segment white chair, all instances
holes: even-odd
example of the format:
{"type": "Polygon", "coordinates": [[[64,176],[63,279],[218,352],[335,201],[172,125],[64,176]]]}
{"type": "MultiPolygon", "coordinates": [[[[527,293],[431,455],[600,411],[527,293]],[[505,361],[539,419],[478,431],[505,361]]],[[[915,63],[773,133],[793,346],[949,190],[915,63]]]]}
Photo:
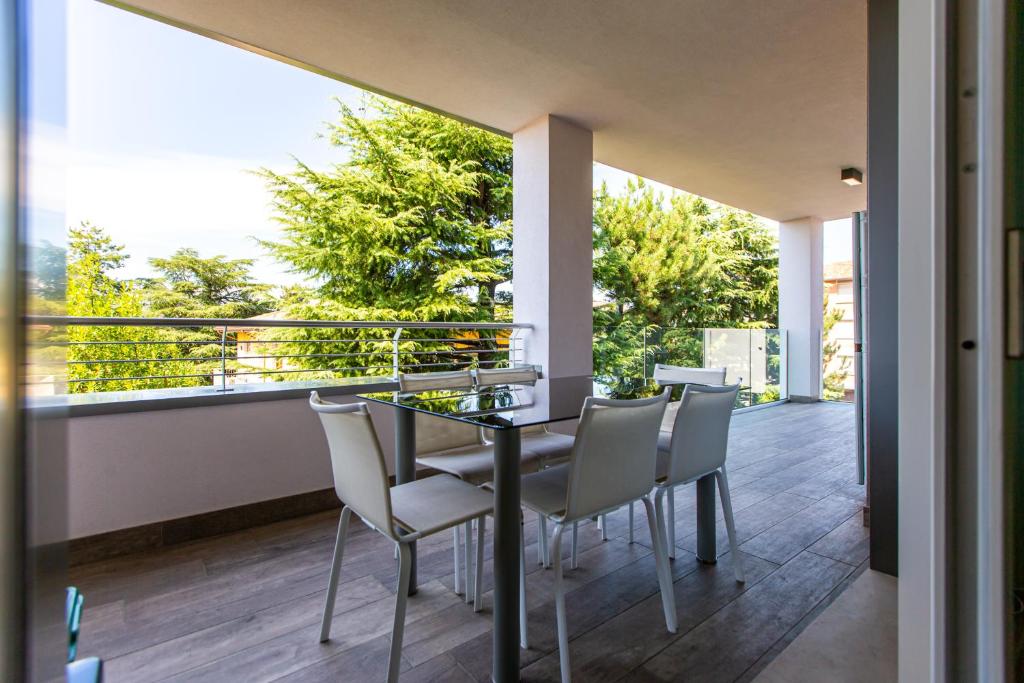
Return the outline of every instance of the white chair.
{"type": "Polygon", "coordinates": [[[663,499],[678,485],[693,482],[712,473],[716,478],[721,498],[736,580],[742,583],[745,579],[737,544],[732,506],[725,465],[731,416],[739,388],[739,384],[721,387],[688,385],[684,391],[680,406],[675,415],[672,432],[667,435],[663,430],[659,435],[658,474],[656,501],[658,525],[665,537],[663,543],[667,547],[674,542],[674,510],[671,510],[666,523],[663,499]]]}
{"type": "MultiPolygon", "coordinates": [[[[493,480],[493,445],[484,440],[482,430],[473,425],[417,412],[415,416],[416,430],[416,463],[446,473],[478,486],[493,480]]],[[[467,603],[471,601],[474,590],[475,574],[472,569],[473,547],[472,521],[466,521],[462,527],[453,527],[454,587],[456,594],[464,595],[467,603]],[[464,532],[465,543],[461,540],[464,532]]],[[[465,389],[469,394],[475,386],[470,370],[449,372],[411,373],[399,375],[400,389],[404,392],[420,392],[434,390],[465,389]]],[[[540,454],[523,449],[521,458],[520,471],[531,472],[539,468],[540,454]]]]}
{"type": "MultiPolygon", "coordinates": [[[[545,468],[567,461],[571,455],[573,446],[575,440],[573,436],[551,432],[546,425],[539,425],[520,429],[522,451],[531,453],[539,459],[538,468],[545,468]]],[[[476,371],[476,381],[478,386],[483,387],[504,384],[529,384],[539,380],[539,375],[535,366],[522,366],[524,367],[480,369],[476,371]]],[[[537,563],[546,567],[550,566],[547,520],[543,515],[538,514],[538,532],[537,563]]],[[[577,530],[573,528],[573,548],[576,548],[577,530]]],[[[574,552],[571,567],[576,568],[576,553],[574,552]]],[[[486,441],[489,435],[485,432],[484,437],[486,441]]]]}
{"type": "MultiPolygon", "coordinates": [[[[531,426],[520,429],[522,451],[529,451],[540,458],[540,467],[546,467],[565,461],[570,457],[574,442],[574,437],[549,431],[546,425],[531,426]]],[[[538,380],[539,376],[535,366],[524,366],[513,368],[480,369],[476,371],[476,384],[480,387],[494,386],[501,384],[530,384],[538,380]]]]}
{"type": "Polygon", "coordinates": [[[387,678],[390,683],[398,680],[412,559],[409,543],[475,519],[478,524],[475,609],[481,609],[482,553],[486,514],[493,514],[493,495],[479,488],[443,474],[391,487],[376,432],[364,402],[342,405],[323,402],[315,391],[311,393],[310,405],[319,415],[328,441],[336,493],[344,506],[341,513],[320,634],[320,642],[328,641],[344,548],[351,514],[355,512],[366,524],[395,543],[399,557],[399,576],[387,678]]]}
{"type": "Polygon", "coordinates": [[[654,380],[672,381],[676,383],[715,385],[724,385],[727,368],[698,368],[664,364],[656,364],[654,370],[654,380]]]}
{"type": "Polygon", "coordinates": [[[654,519],[655,511],[650,495],[654,488],[656,468],[658,430],[669,394],[668,390],[653,398],[634,400],[615,400],[590,397],[584,403],[570,462],[521,477],[521,495],[523,506],[542,514],[554,523],[552,546],[558,638],[562,681],[569,681],[571,673],[561,555],[561,541],[565,528],[581,520],[599,515],[637,500],[643,501],[647,510],[667,628],[671,633],[677,630],[672,582],[667,557],[654,519]]]}
{"type": "MultiPolygon", "coordinates": [[[[725,384],[727,368],[699,368],[665,364],[656,364],[654,370],[654,377],[655,381],[670,382],[677,384],[693,384],[713,386],[721,386],[725,384]]],[[[682,402],[669,402],[662,424],[663,439],[667,439],[672,432],[676,413],[682,402]]],[[[675,515],[675,492],[673,487],[667,494],[668,518],[674,525],[675,515]]],[[[671,542],[668,546],[669,559],[675,559],[675,534],[673,526],[668,532],[671,542]]],[[[634,512],[633,506],[629,506],[629,542],[633,543],[634,512]]]]}

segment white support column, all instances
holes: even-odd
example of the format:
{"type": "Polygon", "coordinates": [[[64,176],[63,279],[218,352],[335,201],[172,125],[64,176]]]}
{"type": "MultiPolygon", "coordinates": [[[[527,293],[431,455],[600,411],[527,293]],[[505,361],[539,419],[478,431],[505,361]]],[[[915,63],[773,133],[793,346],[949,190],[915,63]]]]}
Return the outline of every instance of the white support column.
{"type": "Polygon", "coordinates": [[[546,377],[564,377],[591,374],[593,365],[592,346],[592,283],[593,141],[592,132],[548,114],[513,134],[514,158],[513,176],[514,196],[513,280],[514,320],[535,326],[525,340],[526,362],[540,365],[546,377]]]}
{"type": "Polygon", "coordinates": [[[790,398],[797,401],[815,401],[821,398],[821,339],[823,323],[823,221],[813,216],[779,223],[780,258],[779,263],[779,326],[788,332],[788,386],[790,398]]]}

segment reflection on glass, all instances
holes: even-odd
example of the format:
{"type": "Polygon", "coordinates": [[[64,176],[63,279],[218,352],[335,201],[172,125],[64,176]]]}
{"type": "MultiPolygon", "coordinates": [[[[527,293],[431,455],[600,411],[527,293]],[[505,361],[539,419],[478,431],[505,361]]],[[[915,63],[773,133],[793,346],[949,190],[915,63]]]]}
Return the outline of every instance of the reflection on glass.
{"type": "MultiPolygon", "coordinates": [[[[450,418],[486,427],[499,428],[522,427],[578,418],[585,399],[590,396],[618,399],[635,399],[652,397],[663,392],[665,387],[651,379],[610,376],[542,379],[532,384],[510,384],[471,388],[436,390],[412,393],[392,392],[377,392],[360,395],[365,399],[450,418]]],[[[673,389],[675,401],[681,396],[682,386],[673,389]]]]}

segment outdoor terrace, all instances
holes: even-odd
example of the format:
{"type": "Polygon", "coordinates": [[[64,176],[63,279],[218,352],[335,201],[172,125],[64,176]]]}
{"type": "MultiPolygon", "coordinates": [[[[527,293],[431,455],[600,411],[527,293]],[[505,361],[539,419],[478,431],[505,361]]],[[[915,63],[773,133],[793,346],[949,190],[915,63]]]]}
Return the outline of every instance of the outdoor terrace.
{"type": "MultiPolygon", "coordinates": [[[[739,586],[733,578],[724,525],[718,524],[719,564],[702,566],[695,559],[695,487],[681,487],[677,495],[677,557],[673,569],[680,625],[677,635],[665,632],[649,539],[639,506],[635,544],[628,545],[625,510],[609,517],[608,542],[602,542],[595,524],[581,525],[579,569],[566,572],[572,657],[578,680],[750,680],[865,567],[869,534],[861,522],[865,488],[856,484],[854,409],[849,404],[790,403],[734,415],[728,462],[737,526],[748,582],[739,586]]],[[[385,676],[397,570],[389,542],[356,522],[346,551],[331,642],[320,645],[317,636],[338,513],[324,513],[72,568],[71,579],[87,596],[79,651],[102,657],[109,680],[269,681],[378,680],[385,676]]],[[[477,615],[452,592],[451,536],[440,534],[419,543],[419,594],[410,600],[403,654],[403,681],[489,681],[491,670],[491,600],[486,592],[484,610],[477,615]]],[[[536,565],[536,521],[528,516],[526,527],[530,649],[521,653],[523,680],[558,680],[552,572],[536,565]]],[[[484,571],[486,591],[493,580],[489,560],[484,571]]]]}

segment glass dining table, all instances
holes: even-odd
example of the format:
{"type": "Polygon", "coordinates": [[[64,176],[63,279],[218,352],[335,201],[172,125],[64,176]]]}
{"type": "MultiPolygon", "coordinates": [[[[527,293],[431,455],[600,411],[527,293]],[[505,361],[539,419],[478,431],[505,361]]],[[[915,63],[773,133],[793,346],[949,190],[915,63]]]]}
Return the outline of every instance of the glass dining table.
{"type": "MultiPolygon", "coordinates": [[[[682,384],[626,377],[577,376],[539,379],[534,382],[412,392],[381,392],[361,394],[359,398],[395,407],[396,483],[401,484],[416,479],[415,417],[418,412],[494,430],[494,488],[495,504],[494,541],[493,680],[500,683],[519,680],[519,621],[518,600],[519,580],[520,470],[520,432],[522,428],[578,419],[585,399],[590,396],[621,399],[644,398],[660,393],[668,385],[673,385],[673,401],[682,394],[682,384]]],[[[706,563],[716,562],[715,498],[714,477],[710,475],[697,482],[697,559],[706,563]]],[[[416,591],[415,546],[410,592],[416,591]]]]}

